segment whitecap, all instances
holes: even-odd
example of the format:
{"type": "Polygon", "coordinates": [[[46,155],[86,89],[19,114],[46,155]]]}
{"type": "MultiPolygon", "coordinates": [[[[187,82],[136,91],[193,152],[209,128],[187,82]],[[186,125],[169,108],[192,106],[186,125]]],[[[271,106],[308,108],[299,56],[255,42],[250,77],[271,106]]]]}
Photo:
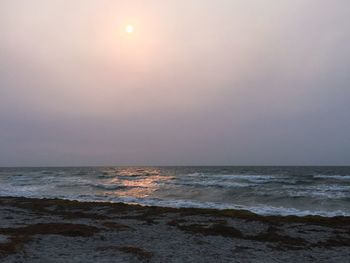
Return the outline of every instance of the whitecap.
{"type": "Polygon", "coordinates": [[[312,177],[322,179],[328,179],[343,180],[350,180],[350,175],[315,175],[312,177]]]}

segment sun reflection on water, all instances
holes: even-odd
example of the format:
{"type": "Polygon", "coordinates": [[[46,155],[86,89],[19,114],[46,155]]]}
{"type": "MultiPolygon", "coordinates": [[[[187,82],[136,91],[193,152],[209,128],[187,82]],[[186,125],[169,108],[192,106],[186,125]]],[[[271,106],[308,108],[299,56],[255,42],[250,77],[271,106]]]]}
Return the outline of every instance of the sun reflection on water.
{"type": "Polygon", "coordinates": [[[129,167],[125,168],[119,168],[109,169],[103,172],[110,177],[103,183],[110,185],[117,185],[121,187],[116,190],[110,191],[105,192],[106,195],[118,197],[126,197],[143,198],[151,196],[154,193],[166,182],[174,178],[171,176],[162,174],[161,169],[151,168],[144,168],[129,167]]]}

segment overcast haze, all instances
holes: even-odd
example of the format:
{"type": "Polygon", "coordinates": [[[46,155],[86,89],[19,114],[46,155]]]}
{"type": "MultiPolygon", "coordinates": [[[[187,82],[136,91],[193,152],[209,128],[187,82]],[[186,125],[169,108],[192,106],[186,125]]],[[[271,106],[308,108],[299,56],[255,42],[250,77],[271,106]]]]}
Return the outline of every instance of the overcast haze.
{"type": "Polygon", "coordinates": [[[350,165],[350,0],[218,0],[152,0],[148,1],[68,0],[0,0],[0,166],[112,165],[350,165]],[[129,23],[135,26],[135,34],[127,35],[123,29],[129,23]]]}

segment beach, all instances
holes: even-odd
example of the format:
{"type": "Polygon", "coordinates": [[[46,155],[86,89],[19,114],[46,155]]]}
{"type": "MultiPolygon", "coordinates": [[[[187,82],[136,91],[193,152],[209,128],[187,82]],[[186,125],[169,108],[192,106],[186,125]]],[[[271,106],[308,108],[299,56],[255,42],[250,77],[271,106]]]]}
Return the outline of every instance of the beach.
{"type": "Polygon", "coordinates": [[[10,262],[349,262],[350,254],[350,217],[292,216],[264,216],[241,210],[226,210],[183,208],[168,208],[101,202],[82,202],[57,199],[35,199],[16,197],[0,197],[0,261],[5,263],[10,262]]]}

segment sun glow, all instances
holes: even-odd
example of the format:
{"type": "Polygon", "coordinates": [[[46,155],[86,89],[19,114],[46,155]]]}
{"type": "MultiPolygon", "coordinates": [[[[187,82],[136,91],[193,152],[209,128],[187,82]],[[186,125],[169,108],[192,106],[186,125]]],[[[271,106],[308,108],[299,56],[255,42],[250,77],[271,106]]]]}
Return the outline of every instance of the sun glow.
{"type": "Polygon", "coordinates": [[[129,24],[125,26],[125,32],[128,34],[133,34],[135,30],[134,26],[130,24],[129,24]]]}

